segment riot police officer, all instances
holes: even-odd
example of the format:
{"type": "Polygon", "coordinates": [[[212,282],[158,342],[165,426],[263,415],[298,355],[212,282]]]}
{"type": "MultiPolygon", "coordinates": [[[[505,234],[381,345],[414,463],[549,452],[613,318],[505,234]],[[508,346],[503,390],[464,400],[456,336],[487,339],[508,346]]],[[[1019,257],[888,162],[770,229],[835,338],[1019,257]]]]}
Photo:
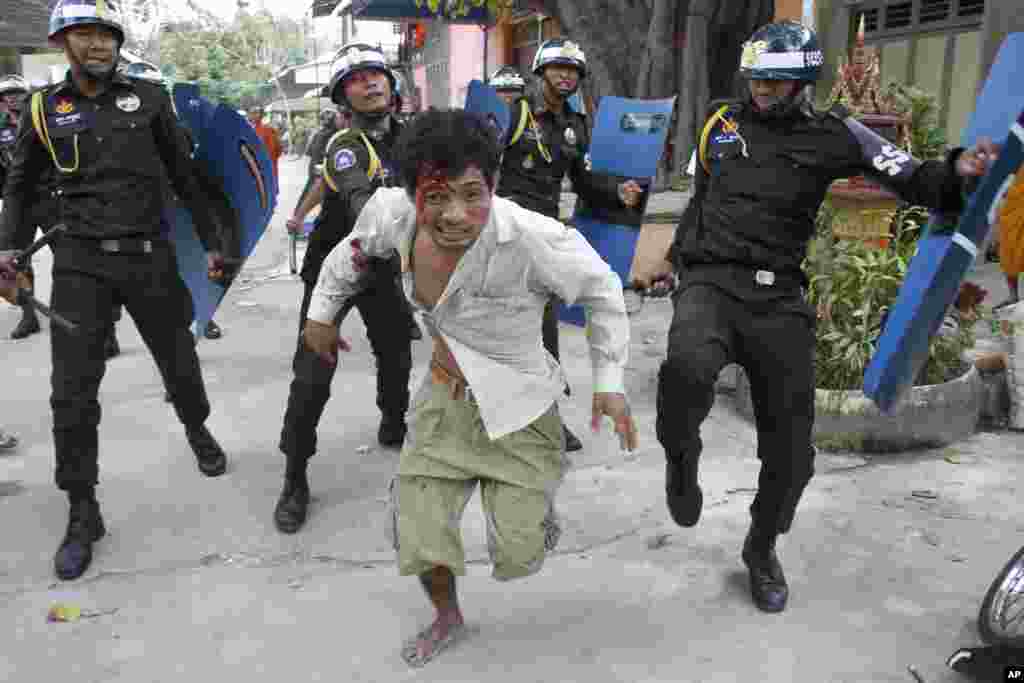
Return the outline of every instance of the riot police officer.
{"type": "MultiPolygon", "coordinates": [[[[11,74],[0,77],[0,188],[3,187],[8,168],[11,162],[23,106],[30,89],[28,83],[19,75],[11,74]]],[[[21,319],[10,335],[11,339],[20,340],[40,331],[40,325],[34,309],[31,305],[23,305],[21,319]]],[[[34,281],[34,274],[29,269],[27,276],[30,283],[34,281]]]]}
{"type": "MultiPolygon", "coordinates": [[[[512,130],[519,133],[513,135],[504,154],[497,194],[516,202],[526,208],[557,219],[563,179],[568,174],[579,200],[590,207],[616,210],[637,205],[642,190],[635,181],[630,180],[620,184],[616,179],[591,173],[588,167],[589,130],[585,117],[569,107],[568,102],[588,73],[585,55],[577,44],[564,38],[554,38],[544,42],[537,51],[532,66],[533,73],[540,79],[540,95],[533,103],[525,94],[525,83],[514,67],[502,67],[492,76],[491,85],[512,102],[512,130]]],[[[545,310],[542,329],[545,348],[558,360],[559,356],[557,311],[553,300],[545,310]]],[[[575,451],[583,448],[577,437],[563,424],[567,451],[575,451]]]]}
{"type": "Polygon", "coordinates": [[[680,222],[662,274],[678,271],[679,285],[674,297],[674,315],[668,334],[668,354],[659,371],[656,430],[666,455],[666,489],[668,509],[677,524],[689,528],[699,521],[703,498],[698,479],[698,460],[702,447],[699,428],[713,405],[715,380],[723,367],[732,361],[744,367],[751,383],[761,465],[757,493],[750,508],[751,524],[741,552],[749,573],[752,598],[761,611],[783,611],[790,593],[775,549],[777,536],[789,532],[801,495],[813,475],[814,361],[816,315],[803,298],[807,280],[801,269],[817,212],[832,181],[864,173],[879,180],[907,201],[954,213],[962,209],[965,177],[983,174],[994,148],[988,142],[971,151],[954,150],[945,161],[919,162],[838,109],[820,113],[812,108],[807,87],[821,75],[822,52],[813,31],[788,20],[759,28],[744,46],[740,72],[748,84],[748,94],[739,100],[714,104],[699,143],[694,194],[680,222]]]}
{"type": "MultiPolygon", "coordinates": [[[[301,230],[303,218],[313,207],[322,202],[320,217],[310,239],[301,272],[305,290],[300,309],[300,332],[322,264],[330,251],[350,233],[363,206],[377,188],[391,185],[398,180],[391,167],[393,146],[401,127],[392,115],[395,80],[380,50],[359,42],[341,48],[335,59],[328,88],[330,99],[352,111],[352,127],[335,134],[328,143],[324,157],[322,174],[287,224],[290,231],[301,230]]],[[[410,328],[414,323],[397,281],[397,257],[389,261],[373,262],[373,283],[353,301],[366,326],[377,364],[377,404],[382,414],[377,440],[384,446],[401,446],[406,433],[405,413],[409,403],[409,379],[412,362],[410,328]]],[[[279,447],[286,457],[285,483],[273,516],[278,530],[289,534],[299,530],[307,517],[309,489],[306,473],[308,459],[316,453],[317,439],[316,428],[330,394],[330,386],[335,370],[303,344],[300,333],[293,362],[294,372],[279,447]]]]}
{"type": "MultiPolygon", "coordinates": [[[[25,199],[48,170],[54,170],[60,218],[67,231],[54,245],[52,309],[77,325],[76,333],[52,325],[52,394],[57,486],[67,492],[70,503],[68,529],[53,561],[58,578],[66,580],[81,576],[92,560],[92,545],[106,533],[94,489],[98,481],[98,392],[105,365],[102,347],[114,304],[122,303],[132,316],[174,398],[174,407],[202,474],[215,477],[226,471],[226,456],[205,425],[210,409],[189,325],[193,317],[191,296],[177,271],[173,246],[160,235],[168,177],[190,208],[212,272],[223,269],[209,213],[189,171],[189,151],[178,134],[171,101],[163,88],[118,74],[115,69],[125,32],[103,0],[58,0],[50,18],[49,39],[62,48],[70,66],[66,79],[35,94],[22,122],[5,191],[0,234],[0,251],[23,243],[26,229],[25,199]]],[[[16,296],[14,255],[0,252],[0,294],[10,301],[16,296]]]]}
{"type": "Polygon", "coordinates": [[[526,85],[525,81],[517,69],[512,66],[502,66],[493,73],[488,80],[488,84],[493,87],[499,96],[510,106],[525,94],[526,85]]]}

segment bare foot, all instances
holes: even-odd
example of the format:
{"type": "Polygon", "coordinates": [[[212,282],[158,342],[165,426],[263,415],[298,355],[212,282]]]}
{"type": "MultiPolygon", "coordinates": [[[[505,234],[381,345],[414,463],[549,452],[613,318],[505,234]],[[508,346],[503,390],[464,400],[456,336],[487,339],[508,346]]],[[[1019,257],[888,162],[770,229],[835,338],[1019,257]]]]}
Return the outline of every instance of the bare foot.
{"type": "Polygon", "coordinates": [[[457,643],[467,632],[462,616],[458,611],[445,615],[441,615],[428,627],[411,639],[403,646],[402,657],[410,666],[417,667],[423,666],[449,647],[457,643]]]}

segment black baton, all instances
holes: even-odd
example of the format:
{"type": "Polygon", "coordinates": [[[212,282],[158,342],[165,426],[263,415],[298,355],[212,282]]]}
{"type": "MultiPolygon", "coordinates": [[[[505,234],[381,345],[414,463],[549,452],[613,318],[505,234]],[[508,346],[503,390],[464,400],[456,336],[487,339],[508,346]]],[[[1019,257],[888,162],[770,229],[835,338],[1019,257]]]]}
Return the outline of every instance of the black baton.
{"type": "MultiPolygon", "coordinates": [[[[55,313],[47,306],[23,289],[19,289],[16,300],[18,306],[27,306],[34,309],[71,334],[77,334],[78,326],[59,314],[55,313]]],[[[28,270],[32,255],[44,247],[51,244],[66,232],[67,228],[66,224],[57,224],[48,231],[25,250],[15,257],[15,269],[20,272],[24,272],[28,270]]]]}

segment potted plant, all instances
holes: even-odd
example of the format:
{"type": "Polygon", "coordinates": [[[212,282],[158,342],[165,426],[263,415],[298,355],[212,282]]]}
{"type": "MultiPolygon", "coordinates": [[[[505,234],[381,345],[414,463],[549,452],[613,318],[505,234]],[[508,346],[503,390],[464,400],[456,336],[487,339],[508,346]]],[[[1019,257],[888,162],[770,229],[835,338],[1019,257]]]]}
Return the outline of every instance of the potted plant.
{"type": "MultiPolygon", "coordinates": [[[[836,240],[829,225],[832,208],[826,204],[819,215],[818,232],[810,246],[804,268],[810,280],[808,299],[818,312],[816,335],[816,417],[814,431],[816,444],[823,448],[875,451],[892,451],[947,444],[975,432],[982,402],[980,380],[976,368],[963,360],[964,351],[974,345],[973,327],[978,313],[979,293],[968,286],[963,297],[964,311],[954,307],[943,326],[931,341],[928,358],[906,399],[892,412],[884,415],[862,392],[864,371],[873,355],[888,312],[895,300],[927,217],[927,209],[912,206],[898,211],[893,218],[890,244],[883,250],[861,242],[836,240]]],[[[736,390],[742,412],[753,413],[745,376],[736,390]]]]}

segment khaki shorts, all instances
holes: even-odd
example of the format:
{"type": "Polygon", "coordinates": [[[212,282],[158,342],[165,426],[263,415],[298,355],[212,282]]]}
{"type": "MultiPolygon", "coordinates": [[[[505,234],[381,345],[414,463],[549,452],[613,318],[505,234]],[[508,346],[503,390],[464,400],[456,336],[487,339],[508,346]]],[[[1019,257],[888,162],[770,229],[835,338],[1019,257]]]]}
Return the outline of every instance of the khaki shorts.
{"type": "Polygon", "coordinates": [[[492,442],[486,434],[476,405],[471,398],[452,398],[449,386],[433,383],[429,376],[413,402],[408,419],[409,430],[400,457],[398,472],[391,485],[390,528],[401,575],[418,575],[442,565],[457,575],[465,575],[465,559],[461,536],[461,517],[479,481],[487,531],[487,544],[495,579],[506,580],[532,575],[541,568],[546,551],[553,547],[559,533],[553,510],[554,495],[563,478],[568,462],[564,454],[563,434],[557,404],[525,428],[492,442]]]}

